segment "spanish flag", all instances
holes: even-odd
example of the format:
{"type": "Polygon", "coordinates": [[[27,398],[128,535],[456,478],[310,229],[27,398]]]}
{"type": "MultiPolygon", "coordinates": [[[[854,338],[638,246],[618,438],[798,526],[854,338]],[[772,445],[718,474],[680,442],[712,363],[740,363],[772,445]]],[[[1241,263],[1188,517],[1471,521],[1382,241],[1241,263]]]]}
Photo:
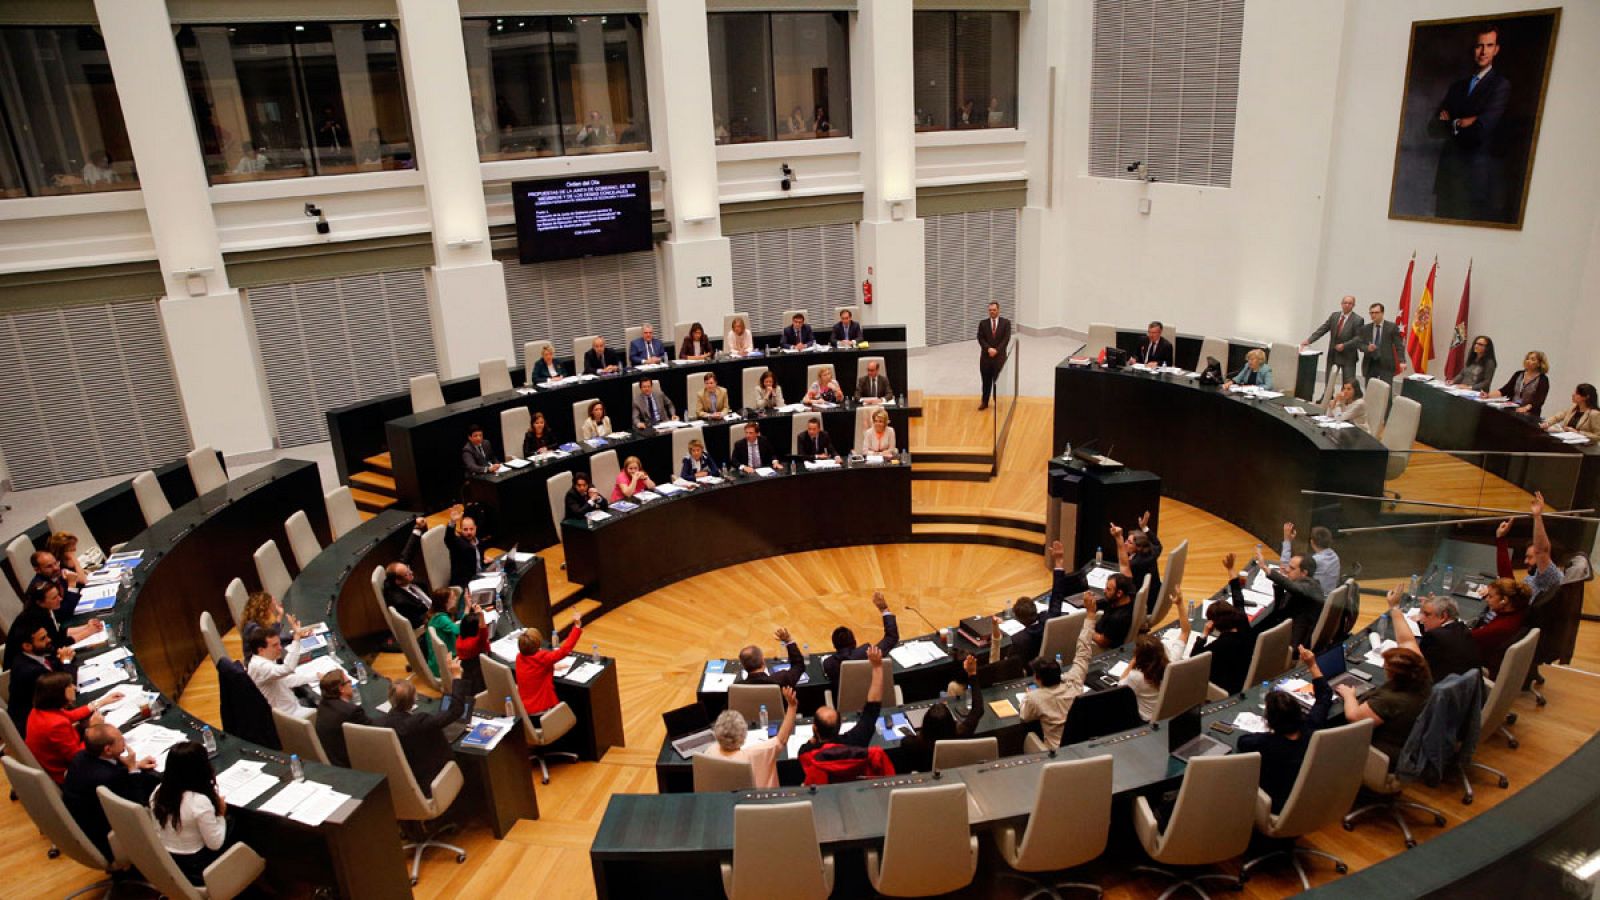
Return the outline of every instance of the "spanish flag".
{"type": "Polygon", "coordinates": [[[1434,356],[1433,345],[1432,322],[1433,291],[1438,266],[1436,256],[1408,331],[1407,349],[1413,373],[1426,373],[1429,363],[1434,356]]]}

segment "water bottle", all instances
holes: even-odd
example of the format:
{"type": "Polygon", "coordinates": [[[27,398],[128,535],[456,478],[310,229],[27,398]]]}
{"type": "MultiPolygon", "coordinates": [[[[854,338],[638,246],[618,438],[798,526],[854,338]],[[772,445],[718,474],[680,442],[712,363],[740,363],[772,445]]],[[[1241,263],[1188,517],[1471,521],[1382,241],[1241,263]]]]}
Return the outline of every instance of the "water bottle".
{"type": "Polygon", "coordinates": [[[764,732],[768,729],[769,721],[769,713],[766,705],[762,704],[759,708],[758,717],[759,728],[764,732]]]}
{"type": "Polygon", "coordinates": [[[119,579],[121,586],[125,588],[131,587],[132,581],[132,567],[123,567],[120,572],[119,579]]]}
{"type": "Polygon", "coordinates": [[[508,694],[504,701],[504,710],[506,718],[515,720],[517,717],[515,707],[512,699],[508,694]]]}
{"type": "Polygon", "coordinates": [[[1063,654],[1058,652],[1055,656],[1055,662],[1059,669],[1063,662],[1063,654]]]}
{"type": "Polygon", "coordinates": [[[208,724],[202,727],[201,736],[201,742],[208,755],[214,755],[217,751],[217,742],[213,730],[208,724]]]}
{"type": "Polygon", "coordinates": [[[1069,440],[1065,445],[1064,449],[1062,453],[1062,458],[1069,461],[1072,457],[1072,445],[1069,440]]]}
{"type": "Polygon", "coordinates": [[[306,780],[302,762],[298,754],[291,754],[289,762],[290,776],[292,781],[298,782],[306,780]]]}
{"type": "Polygon", "coordinates": [[[369,678],[369,673],[367,668],[363,661],[357,660],[355,667],[356,680],[359,685],[367,685],[369,678]]]}
{"type": "Polygon", "coordinates": [[[598,643],[594,643],[592,646],[592,656],[595,661],[601,661],[600,648],[598,643]]]}
{"type": "Polygon", "coordinates": [[[1453,591],[1455,583],[1453,566],[1446,565],[1443,584],[1443,592],[1448,594],[1453,591]]]}
{"type": "Polygon", "coordinates": [[[1418,592],[1420,585],[1420,578],[1417,574],[1413,574],[1410,578],[1409,583],[1409,587],[1407,593],[1412,596],[1415,596],[1418,592]]]}
{"type": "Polygon", "coordinates": [[[947,649],[953,646],[953,629],[949,627],[941,628],[941,638],[947,649]]]}
{"type": "Polygon", "coordinates": [[[1095,554],[1095,561],[1097,565],[1103,562],[1103,547],[1097,546],[1095,554]]]}

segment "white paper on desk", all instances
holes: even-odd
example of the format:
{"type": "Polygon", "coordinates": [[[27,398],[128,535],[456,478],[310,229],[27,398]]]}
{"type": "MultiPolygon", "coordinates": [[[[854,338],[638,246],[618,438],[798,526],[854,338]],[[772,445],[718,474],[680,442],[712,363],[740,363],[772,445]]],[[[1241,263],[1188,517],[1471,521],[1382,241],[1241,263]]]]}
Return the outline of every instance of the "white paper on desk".
{"type": "Polygon", "coordinates": [[[109,640],[110,634],[108,629],[102,629],[72,644],[71,648],[76,651],[82,650],[98,646],[104,644],[109,640]]]}
{"type": "Polygon", "coordinates": [[[110,650],[83,663],[83,665],[111,665],[132,657],[132,652],[125,646],[110,650]]]}
{"type": "Polygon", "coordinates": [[[709,485],[719,485],[724,483],[725,479],[721,477],[708,475],[698,479],[699,483],[709,485]]]}
{"type": "Polygon", "coordinates": [[[568,655],[557,661],[552,668],[552,674],[556,677],[564,677],[579,661],[578,657],[568,655]]]}
{"type": "Polygon", "coordinates": [[[1434,376],[1424,373],[1412,373],[1407,376],[1408,379],[1423,382],[1435,381],[1434,376]]]}
{"type": "Polygon", "coordinates": [[[471,727],[466,735],[470,736],[472,732],[483,726],[490,726],[493,730],[486,742],[468,744],[464,743],[460,746],[487,751],[492,751],[516,725],[516,720],[509,717],[480,717],[474,716],[471,722],[471,727]]]}
{"type": "Polygon", "coordinates": [[[101,690],[123,682],[129,680],[128,672],[114,665],[88,665],[79,669],[77,677],[77,687],[79,692],[85,694],[101,690]]]}
{"type": "MultiPolygon", "coordinates": [[[[1384,664],[1383,653],[1398,646],[1396,642],[1392,640],[1383,640],[1375,645],[1374,648],[1365,655],[1365,662],[1380,667],[1384,664]]],[[[1377,633],[1372,633],[1372,639],[1377,641],[1377,633]]]]}
{"type": "Polygon", "coordinates": [[[566,676],[567,680],[581,684],[586,684],[590,682],[604,670],[604,664],[592,661],[586,661],[573,668],[566,676]]]}
{"type": "Polygon", "coordinates": [[[589,512],[585,515],[585,519],[590,522],[597,522],[606,520],[612,518],[612,514],[603,510],[595,510],[589,512]]]}
{"type": "Polygon", "coordinates": [[[785,749],[788,757],[793,758],[798,757],[800,750],[813,737],[813,725],[807,724],[796,724],[785,749]]]}
{"type": "Polygon", "coordinates": [[[157,761],[157,771],[163,771],[166,756],[171,747],[188,740],[188,736],[177,730],[147,722],[130,729],[124,734],[127,745],[139,758],[150,757],[157,761]]]}
{"type": "Polygon", "coordinates": [[[111,568],[102,568],[90,574],[84,584],[90,587],[116,583],[120,580],[123,570],[120,566],[111,568]]]}
{"type": "Polygon", "coordinates": [[[805,461],[805,467],[810,471],[836,469],[841,468],[840,462],[830,459],[824,460],[809,460],[805,461]]]}
{"type": "Polygon", "coordinates": [[[625,440],[632,437],[631,433],[627,432],[613,432],[605,436],[605,437],[611,440],[625,440]]]}
{"type": "Polygon", "coordinates": [[[1248,712],[1240,712],[1234,718],[1233,725],[1240,730],[1252,733],[1267,733],[1270,729],[1265,719],[1256,713],[1248,712]]]}
{"type": "Polygon", "coordinates": [[[125,691],[123,700],[103,706],[100,711],[106,722],[120,728],[139,715],[143,706],[153,702],[160,696],[156,693],[136,688],[125,691]]]}
{"type": "Polygon", "coordinates": [[[938,645],[926,640],[918,640],[898,645],[889,654],[902,668],[908,668],[933,662],[944,659],[946,654],[938,645]]]}
{"type": "Polygon", "coordinates": [[[838,408],[838,404],[831,402],[818,399],[810,402],[811,407],[816,410],[829,410],[838,408]]]}
{"type": "Polygon", "coordinates": [[[1086,573],[1086,582],[1092,588],[1103,590],[1112,575],[1116,574],[1116,570],[1096,566],[1086,573]]]}
{"type": "Polygon", "coordinates": [[[886,457],[881,454],[867,454],[865,457],[865,462],[870,465],[881,465],[886,461],[886,457]]]}
{"type": "Polygon", "coordinates": [[[777,474],[775,469],[765,466],[755,468],[756,474],[761,477],[768,477],[777,474]]]}
{"type": "Polygon", "coordinates": [[[648,490],[638,492],[633,495],[633,499],[641,503],[646,503],[651,501],[660,499],[661,495],[648,490]]]}
{"type": "Polygon", "coordinates": [[[702,692],[727,692],[729,687],[734,683],[737,673],[709,673],[704,676],[701,688],[702,692]]]}
{"type": "Polygon", "coordinates": [[[218,791],[228,804],[236,806],[246,806],[281,783],[277,776],[257,771],[252,773],[245,773],[237,782],[227,786],[224,785],[222,775],[217,778],[218,791]]]}
{"type": "Polygon", "coordinates": [[[1250,587],[1240,590],[1249,611],[1254,611],[1272,605],[1275,601],[1275,596],[1271,591],[1263,592],[1250,587]]]}
{"type": "Polygon", "coordinates": [[[669,363],[664,361],[657,363],[643,363],[632,367],[637,371],[655,371],[665,369],[669,367],[669,363]]]}
{"type": "Polygon", "coordinates": [[[79,602],[103,599],[109,597],[115,597],[120,586],[118,579],[114,578],[107,582],[91,584],[81,590],[79,596],[79,602]]]}
{"type": "Polygon", "coordinates": [[[537,393],[536,387],[528,386],[522,386],[514,389],[519,395],[526,396],[537,393]]]}
{"type": "Polygon", "coordinates": [[[1297,406],[1285,406],[1284,409],[1288,414],[1298,416],[1305,415],[1306,411],[1303,407],[1297,406]]]}
{"type": "Polygon", "coordinates": [[[313,675],[318,677],[329,672],[336,671],[345,672],[347,679],[349,675],[334,656],[328,655],[308,661],[302,662],[296,667],[295,672],[313,675]]]}
{"type": "Polygon", "coordinates": [[[1026,626],[1016,619],[1003,619],[1000,624],[1000,629],[1005,635],[1012,636],[1022,632],[1026,626]]]}
{"type": "Polygon", "coordinates": [[[480,591],[498,591],[503,587],[505,580],[504,572],[498,572],[473,579],[469,583],[467,592],[469,596],[480,591]]]}
{"type": "Polygon", "coordinates": [[[805,412],[807,408],[804,403],[793,403],[780,406],[776,408],[776,412],[787,413],[798,413],[805,412]]]}
{"type": "Polygon", "coordinates": [[[1268,575],[1271,567],[1262,567],[1251,580],[1246,590],[1265,594],[1270,597],[1274,595],[1274,585],[1268,575]]]}
{"type": "Polygon", "coordinates": [[[280,816],[288,816],[302,803],[310,799],[319,792],[319,785],[313,782],[302,781],[290,783],[259,807],[259,811],[280,816]]]}
{"type": "Polygon", "coordinates": [[[687,488],[676,484],[660,484],[656,489],[660,494],[670,496],[686,492],[687,488]]]}
{"type": "Polygon", "coordinates": [[[1294,678],[1285,678],[1276,685],[1275,689],[1288,692],[1298,692],[1306,688],[1310,687],[1310,682],[1300,678],[1294,678]]]}
{"type": "Polygon", "coordinates": [[[1322,427],[1331,430],[1341,430],[1355,427],[1352,423],[1343,421],[1330,421],[1322,424],[1322,427]]]}
{"type": "Polygon", "coordinates": [[[493,641],[490,646],[490,652],[492,656],[508,663],[514,663],[518,654],[518,640],[521,633],[513,633],[493,641]]]}
{"type": "Polygon", "coordinates": [[[529,460],[521,458],[512,458],[505,461],[505,465],[509,468],[515,470],[521,469],[527,467],[531,464],[529,460]]]}
{"type": "Polygon", "coordinates": [[[1115,664],[1110,668],[1109,673],[1112,677],[1120,679],[1127,671],[1130,665],[1129,660],[1123,660],[1115,664]]]}

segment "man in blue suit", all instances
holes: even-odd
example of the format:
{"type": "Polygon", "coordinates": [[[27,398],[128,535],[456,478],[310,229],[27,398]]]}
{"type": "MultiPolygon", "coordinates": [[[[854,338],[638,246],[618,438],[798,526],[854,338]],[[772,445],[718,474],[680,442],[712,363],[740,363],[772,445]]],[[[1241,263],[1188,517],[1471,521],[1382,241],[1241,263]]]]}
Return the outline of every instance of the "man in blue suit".
{"type": "Polygon", "coordinates": [[[813,330],[805,321],[804,313],[794,313],[791,326],[786,326],[782,334],[782,347],[789,349],[803,349],[816,345],[813,330]]]}
{"type": "Polygon", "coordinates": [[[1488,25],[1478,29],[1473,49],[1475,67],[1472,75],[1451,84],[1428,128],[1430,136],[1443,139],[1434,188],[1436,199],[1435,214],[1441,218],[1484,220],[1503,219],[1492,183],[1497,172],[1494,142],[1511,94],[1510,82],[1492,67],[1499,50],[1497,27],[1488,25]]]}
{"type": "Polygon", "coordinates": [[[654,335],[653,326],[647,324],[642,326],[641,337],[633,339],[629,346],[629,357],[630,365],[636,367],[640,365],[661,363],[666,361],[666,353],[664,345],[654,335]]]}

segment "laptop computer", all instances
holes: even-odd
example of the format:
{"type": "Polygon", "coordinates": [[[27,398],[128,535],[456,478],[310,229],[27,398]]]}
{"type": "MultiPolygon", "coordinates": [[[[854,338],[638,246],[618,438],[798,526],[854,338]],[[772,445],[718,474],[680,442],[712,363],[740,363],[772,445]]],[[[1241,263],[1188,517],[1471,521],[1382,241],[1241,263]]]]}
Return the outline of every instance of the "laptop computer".
{"type": "Polygon", "coordinates": [[[1167,722],[1169,753],[1172,757],[1185,762],[1194,757],[1227,755],[1233,751],[1231,745],[1201,732],[1201,715],[1198,706],[1179,714],[1167,722]]]}
{"type": "MultiPolygon", "coordinates": [[[[1317,656],[1317,666],[1327,680],[1330,688],[1336,688],[1341,685],[1349,685],[1355,689],[1359,698],[1372,689],[1370,682],[1356,673],[1349,671],[1343,644],[1339,644],[1325,651],[1317,656]]],[[[1304,704],[1310,706],[1309,698],[1304,704]]]]}
{"type": "Polygon", "coordinates": [[[663,713],[663,720],[672,747],[681,757],[688,758],[702,750],[715,740],[710,727],[710,719],[704,707],[698,702],[663,713]]]}

